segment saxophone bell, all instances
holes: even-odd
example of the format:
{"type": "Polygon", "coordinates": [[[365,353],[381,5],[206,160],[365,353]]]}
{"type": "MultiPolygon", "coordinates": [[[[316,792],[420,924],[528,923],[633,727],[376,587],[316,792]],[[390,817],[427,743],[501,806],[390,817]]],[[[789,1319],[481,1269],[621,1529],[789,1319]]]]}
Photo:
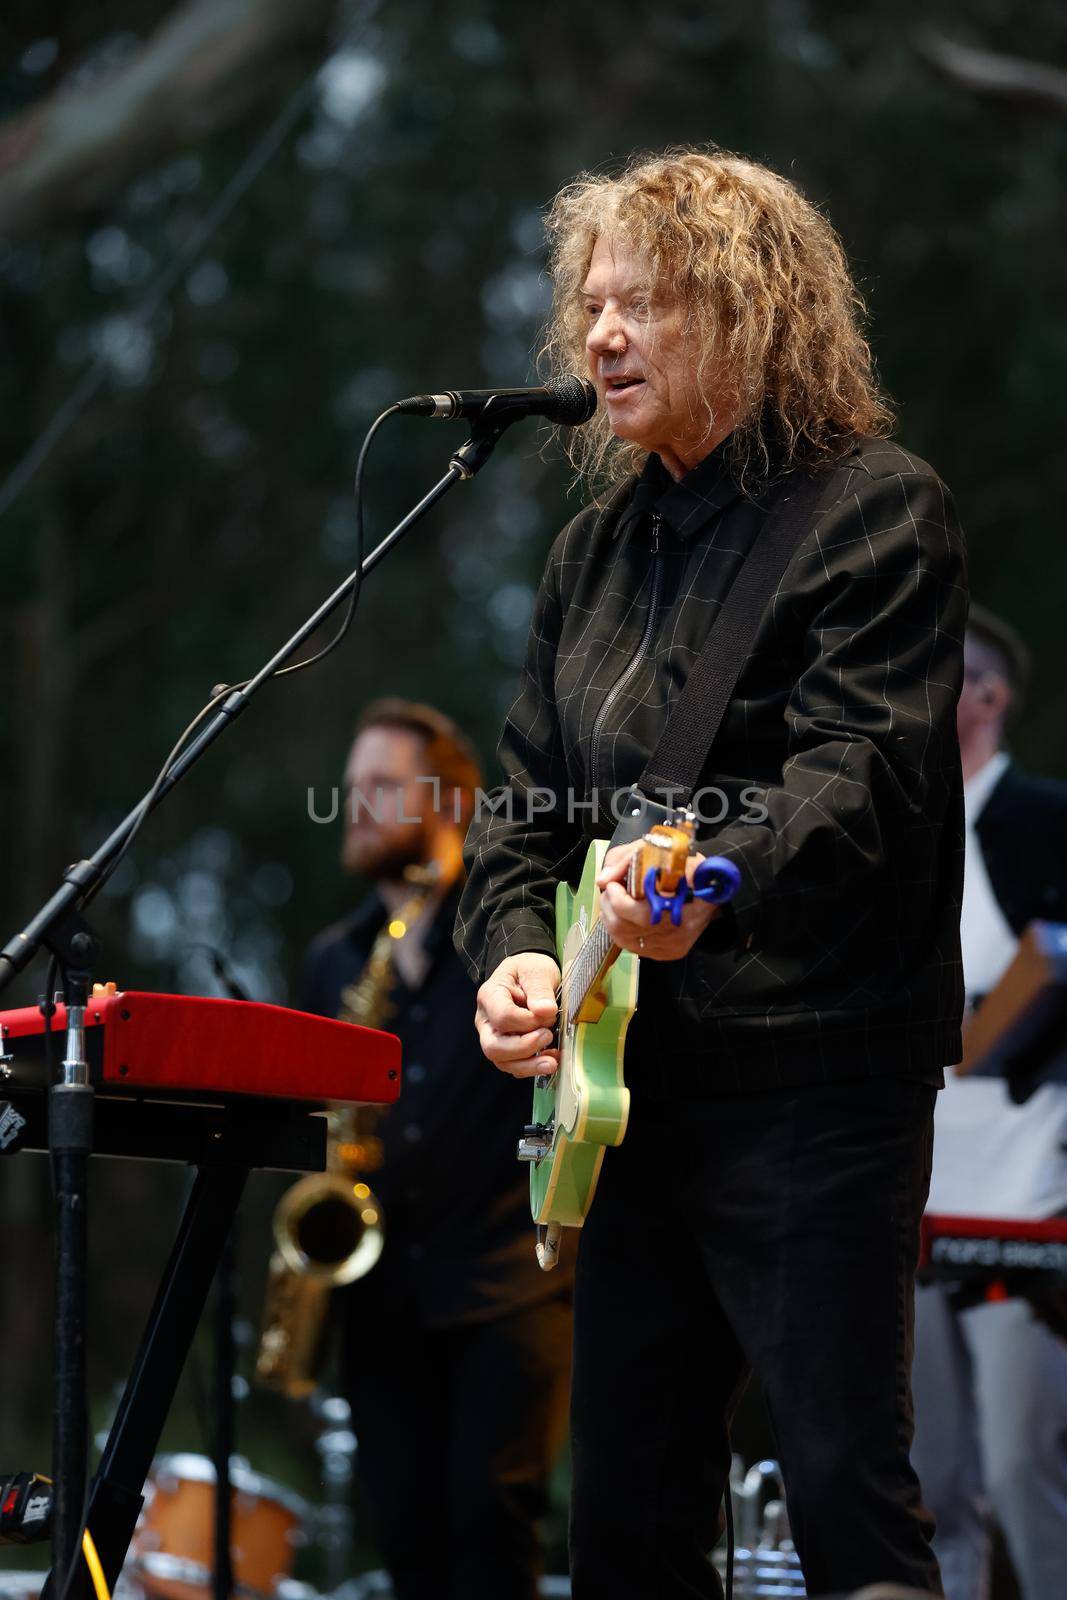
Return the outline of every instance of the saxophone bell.
{"type": "Polygon", "coordinates": [[[382,1206],[366,1182],[337,1171],[307,1175],[287,1190],[274,1212],[273,1231],[279,1253],[290,1270],[334,1288],[351,1283],[368,1273],[381,1256],[384,1240],[382,1206]]]}
{"type": "Polygon", "coordinates": [[[336,1169],[307,1175],[285,1191],[274,1212],[273,1230],[276,1247],[270,1262],[255,1377],[260,1386],[282,1392],[297,1400],[314,1392],[325,1349],[330,1290],[356,1281],[371,1270],[383,1252],[384,1230],[382,1207],[368,1184],[354,1174],[336,1169]]]}
{"type": "MultiPolygon", "coordinates": [[[[313,1391],[323,1352],[330,1290],[357,1281],[374,1267],[383,1251],[384,1227],[382,1205],[362,1176],[382,1165],[382,1142],[375,1132],[382,1108],[364,1106],[332,1111],[328,1116],[327,1171],[306,1175],[287,1190],[274,1211],[273,1230],[277,1248],[271,1257],[256,1371],[258,1383],[300,1399],[313,1391]]],[[[339,1019],[378,1029],[387,1023],[392,1010],[393,953],[422,912],[441,875],[437,863],[406,869],[413,892],[379,932],[360,978],[342,991],[339,1019]]]]}

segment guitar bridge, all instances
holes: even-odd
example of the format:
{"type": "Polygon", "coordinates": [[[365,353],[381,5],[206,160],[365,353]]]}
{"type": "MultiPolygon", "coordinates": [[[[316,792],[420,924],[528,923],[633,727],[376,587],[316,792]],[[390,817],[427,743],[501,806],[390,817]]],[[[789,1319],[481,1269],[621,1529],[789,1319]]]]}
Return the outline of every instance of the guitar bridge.
{"type": "Polygon", "coordinates": [[[517,1157],[521,1162],[538,1161],[550,1152],[554,1138],[555,1122],[554,1118],[549,1124],[536,1123],[525,1126],[522,1135],[517,1145],[517,1157]]]}

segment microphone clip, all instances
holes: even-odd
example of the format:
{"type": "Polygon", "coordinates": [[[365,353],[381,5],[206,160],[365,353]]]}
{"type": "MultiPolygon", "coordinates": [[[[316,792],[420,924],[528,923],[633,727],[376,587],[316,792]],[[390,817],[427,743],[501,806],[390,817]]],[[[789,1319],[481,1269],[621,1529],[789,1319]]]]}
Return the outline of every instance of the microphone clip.
{"type": "Polygon", "coordinates": [[[471,480],[486,462],[505,431],[517,418],[513,416],[490,422],[476,422],[472,425],[470,438],[450,456],[450,467],[456,470],[464,481],[471,480]]]}

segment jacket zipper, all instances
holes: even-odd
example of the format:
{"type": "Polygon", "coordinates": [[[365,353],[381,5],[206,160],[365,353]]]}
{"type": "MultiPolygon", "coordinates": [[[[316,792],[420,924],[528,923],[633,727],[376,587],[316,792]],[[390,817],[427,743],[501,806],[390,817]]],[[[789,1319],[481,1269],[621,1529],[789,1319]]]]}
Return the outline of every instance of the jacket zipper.
{"type": "Polygon", "coordinates": [[[590,739],[590,773],[594,790],[597,785],[601,735],[610,709],[638,668],[650,645],[656,622],[661,581],[661,567],[659,546],[661,519],[657,514],[651,518],[652,550],[651,583],[648,612],[642,635],[633,655],[608,692],[595,719],[590,739]]]}

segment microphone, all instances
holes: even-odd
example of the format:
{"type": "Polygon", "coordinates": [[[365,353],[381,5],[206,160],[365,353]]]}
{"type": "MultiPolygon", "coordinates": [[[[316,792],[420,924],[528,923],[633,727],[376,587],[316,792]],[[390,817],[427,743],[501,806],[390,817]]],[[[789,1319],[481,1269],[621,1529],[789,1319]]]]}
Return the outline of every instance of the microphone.
{"type": "Polygon", "coordinates": [[[572,426],[584,423],[593,415],[598,402],[594,384],[577,377],[568,376],[538,387],[454,391],[412,396],[400,401],[397,408],[401,413],[442,418],[462,417],[492,423],[508,423],[530,415],[542,416],[555,423],[572,426]]]}

